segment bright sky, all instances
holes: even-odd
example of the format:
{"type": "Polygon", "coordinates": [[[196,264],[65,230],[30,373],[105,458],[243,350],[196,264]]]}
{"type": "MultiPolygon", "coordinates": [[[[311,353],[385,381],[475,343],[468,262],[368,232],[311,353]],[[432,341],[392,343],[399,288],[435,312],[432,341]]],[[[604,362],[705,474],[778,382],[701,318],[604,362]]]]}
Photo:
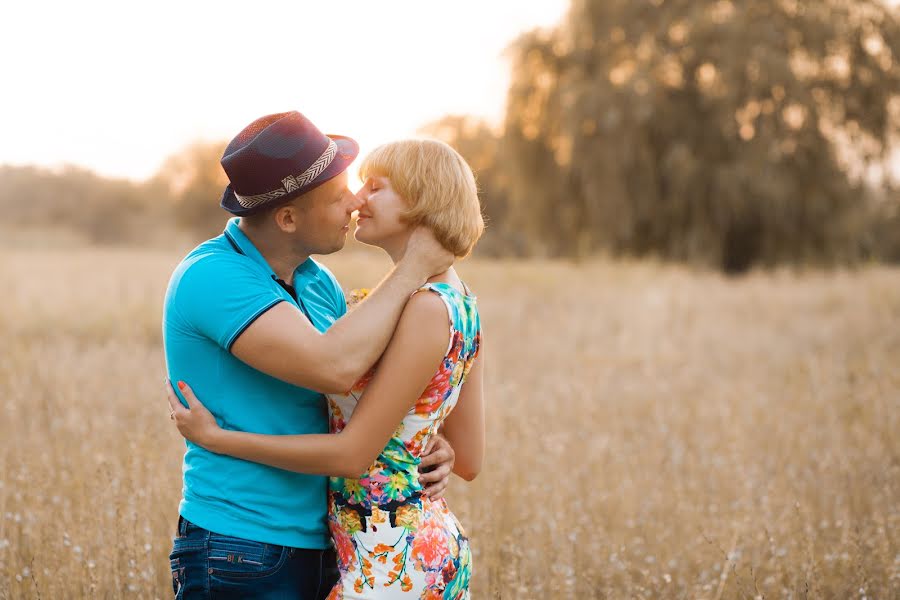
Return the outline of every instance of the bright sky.
{"type": "Polygon", "coordinates": [[[228,140],[253,119],[266,114],[294,109],[302,111],[325,132],[348,135],[360,141],[362,153],[380,143],[413,134],[420,125],[449,113],[477,114],[496,122],[501,118],[509,76],[503,49],[522,31],[556,24],[567,8],[568,0],[459,0],[444,2],[422,0],[285,2],[257,0],[250,2],[170,0],[147,2],[59,1],[30,0],[7,4],[0,24],[0,78],[3,90],[0,114],[0,163],[58,165],[71,162],[105,175],[143,179],[155,173],[164,159],[195,140],[228,140]]]}

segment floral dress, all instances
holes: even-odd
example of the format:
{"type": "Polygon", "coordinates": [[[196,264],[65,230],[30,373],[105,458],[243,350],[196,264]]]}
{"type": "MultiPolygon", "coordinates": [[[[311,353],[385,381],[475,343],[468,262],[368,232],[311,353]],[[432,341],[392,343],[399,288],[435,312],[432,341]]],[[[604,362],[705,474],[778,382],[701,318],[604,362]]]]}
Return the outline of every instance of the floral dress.
{"type": "MultiPolygon", "coordinates": [[[[356,479],[332,477],[329,484],[329,526],[337,553],[341,578],[327,599],[426,599],[467,600],[471,568],[471,556],[467,536],[443,499],[433,501],[424,496],[418,480],[420,457],[428,441],[454,407],[480,346],[480,321],[474,296],[462,294],[449,284],[429,283],[418,291],[429,290],[442,297],[450,316],[450,344],[440,367],[420,397],[394,432],[387,445],[366,472],[356,479]]],[[[343,430],[377,365],[345,395],[329,395],[330,428],[333,433],[343,430]]]]}

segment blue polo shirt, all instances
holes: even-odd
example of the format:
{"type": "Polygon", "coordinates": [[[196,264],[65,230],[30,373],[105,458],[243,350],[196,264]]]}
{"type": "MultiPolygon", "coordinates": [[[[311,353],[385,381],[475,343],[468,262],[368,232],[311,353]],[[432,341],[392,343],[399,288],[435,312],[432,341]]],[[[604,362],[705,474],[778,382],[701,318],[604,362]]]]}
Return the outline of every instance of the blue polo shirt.
{"type": "MultiPolygon", "coordinates": [[[[164,302],[163,333],[168,375],[171,381],[186,380],[223,428],[269,434],[328,433],[327,408],[321,393],[289,384],[254,369],[233,356],[229,350],[237,338],[255,319],[280,302],[291,302],[300,308],[319,331],[324,331],[346,312],[345,297],[334,276],[323,266],[309,258],[295,270],[293,283],[298,297],[294,297],[276,281],[275,274],[247,236],[238,228],[239,218],[230,219],[223,234],[199,245],[185,257],[172,274],[164,302]]],[[[212,453],[188,441],[183,464],[183,499],[180,505],[180,515],[199,526],[218,533],[262,542],[301,548],[320,549],[328,547],[326,477],[301,474],[212,453]]]]}

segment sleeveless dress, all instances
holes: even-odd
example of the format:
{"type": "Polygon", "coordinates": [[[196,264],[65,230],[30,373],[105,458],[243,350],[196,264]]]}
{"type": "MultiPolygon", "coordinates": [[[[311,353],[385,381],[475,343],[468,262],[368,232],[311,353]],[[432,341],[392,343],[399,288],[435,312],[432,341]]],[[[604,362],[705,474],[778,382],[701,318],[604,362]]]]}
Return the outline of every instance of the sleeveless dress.
{"type": "MultiPolygon", "coordinates": [[[[474,296],[462,294],[449,284],[430,283],[419,289],[438,294],[444,302],[450,317],[450,342],[441,365],[421,396],[399,424],[385,448],[366,472],[356,479],[332,477],[329,481],[329,526],[337,553],[341,578],[331,591],[327,600],[349,599],[427,599],[468,600],[471,569],[471,555],[467,537],[443,498],[433,501],[424,496],[418,480],[420,457],[429,440],[457,403],[461,388],[480,348],[480,321],[474,296]]],[[[344,427],[375,370],[377,364],[345,395],[328,395],[331,432],[340,432],[344,427]]]]}

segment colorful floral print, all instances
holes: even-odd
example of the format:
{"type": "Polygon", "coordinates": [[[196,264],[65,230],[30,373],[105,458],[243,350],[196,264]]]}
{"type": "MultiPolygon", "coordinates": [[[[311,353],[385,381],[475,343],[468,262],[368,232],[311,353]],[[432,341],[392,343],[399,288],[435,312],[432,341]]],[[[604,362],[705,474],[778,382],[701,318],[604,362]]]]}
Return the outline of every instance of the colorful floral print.
{"type": "MultiPolygon", "coordinates": [[[[438,293],[449,311],[451,338],[448,351],[437,372],[373,464],[358,478],[331,478],[329,482],[329,524],[337,554],[341,578],[328,599],[421,599],[464,600],[469,598],[468,588],[471,571],[471,553],[465,533],[443,499],[432,501],[423,495],[418,479],[420,457],[428,441],[455,405],[480,345],[480,322],[474,296],[464,296],[448,284],[428,284],[421,289],[438,293]]],[[[342,430],[351,416],[357,402],[374,373],[374,367],[345,395],[329,395],[330,426],[333,433],[342,430]]],[[[365,297],[366,293],[353,291],[350,295],[353,303],[365,297]]]]}

